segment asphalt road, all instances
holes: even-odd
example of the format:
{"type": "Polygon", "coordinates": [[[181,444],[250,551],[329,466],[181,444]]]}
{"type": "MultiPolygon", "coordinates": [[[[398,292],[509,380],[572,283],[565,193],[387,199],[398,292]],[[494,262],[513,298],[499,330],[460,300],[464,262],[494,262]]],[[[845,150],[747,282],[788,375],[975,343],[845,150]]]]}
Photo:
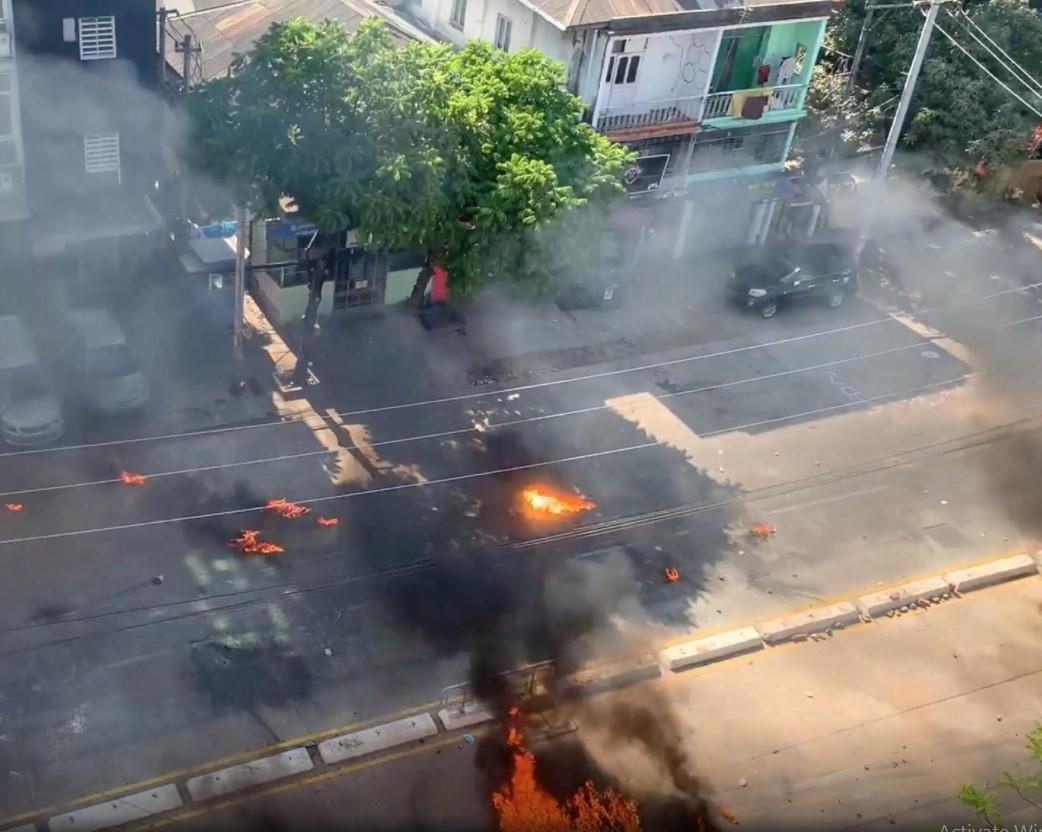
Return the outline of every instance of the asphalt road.
{"type": "MultiPolygon", "coordinates": [[[[515,375],[514,391],[500,392],[466,383],[475,361],[427,367],[414,351],[386,358],[384,387],[352,385],[352,364],[318,366],[324,383],[314,407],[340,406],[346,430],[329,423],[345,449],[331,453],[308,423],[262,424],[189,436],[0,455],[0,491],[23,510],[0,513],[0,551],[7,579],[0,586],[0,814],[8,816],[177,768],[437,699],[442,687],[548,657],[576,663],[625,638],[654,640],[681,631],[722,626],[833,594],[1018,547],[1035,535],[988,486],[994,463],[1040,441],[1033,422],[995,429],[1033,415],[1019,400],[1008,416],[984,411],[975,368],[961,352],[858,301],[838,312],[809,306],[767,323],[721,307],[689,343],[586,365],[563,360],[564,372],[515,375]],[[532,483],[581,492],[597,507],[563,519],[526,512],[519,492],[532,483]],[[255,529],[287,550],[274,557],[245,557],[227,544],[243,528],[255,529]],[[311,514],[290,521],[259,509],[274,496],[310,502],[311,514]],[[778,526],[775,536],[758,542],[747,531],[759,519],[778,526]],[[118,482],[122,469],[150,476],[142,487],[118,482]],[[662,580],[669,565],[681,573],[677,584],[662,580]]],[[[1037,355],[1038,322],[1002,326],[1039,313],[1033,297],[1012,293],[978,301],[974,310],[920,316],[941,331],[986,321],[1007,354],[1037,355]]],[[[993,281],[980,294],[1008,291],[993,281]]]]}

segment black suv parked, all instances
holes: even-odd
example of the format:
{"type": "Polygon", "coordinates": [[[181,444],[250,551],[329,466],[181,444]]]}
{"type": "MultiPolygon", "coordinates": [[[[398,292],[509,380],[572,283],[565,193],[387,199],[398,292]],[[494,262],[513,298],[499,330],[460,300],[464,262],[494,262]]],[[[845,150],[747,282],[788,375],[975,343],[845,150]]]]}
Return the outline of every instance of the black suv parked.
{"type": "Polygon", "coordinates": [[[834,241],[769,245],[737,267],[729,282],[731,297],[744,306],[755,310],[764,318],[772,318],[782,304],[797,298],[812,297],[825,300],[831,308],[837,308],[842,305],[848,295],[856,293],[858,286],[857,267],[851,247],[834,241]]]}

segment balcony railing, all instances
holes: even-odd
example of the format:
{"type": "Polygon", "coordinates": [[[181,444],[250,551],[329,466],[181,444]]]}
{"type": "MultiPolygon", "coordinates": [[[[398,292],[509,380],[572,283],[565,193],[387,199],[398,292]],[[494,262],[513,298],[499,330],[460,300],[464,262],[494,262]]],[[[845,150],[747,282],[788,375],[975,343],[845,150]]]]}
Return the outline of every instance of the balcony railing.
{"type": "MultiPolygon", "coordinates": [[[[740,112],[734,112],[736,95],[748,97],[752,93],[756,93],[760,88],[739,90],[715,93],[707,96],[704,110],[702,114],[702,120],[727,117],[740,117],[740,112]]],[[[771,89],[766,109],[773,112],[795,110],[799,104],[801,91],[806,87],[802,84],[777,86],[771,89]]]]}
{"type": "Polygon", "coordinates": [[[603,133],[609,133],[663,127],[698,121],[700,108],[703,99],[700,95],[691,97],[656,100],[627,104],[612,105],[602,108],[596,116],[594,128],[603,133]]]}

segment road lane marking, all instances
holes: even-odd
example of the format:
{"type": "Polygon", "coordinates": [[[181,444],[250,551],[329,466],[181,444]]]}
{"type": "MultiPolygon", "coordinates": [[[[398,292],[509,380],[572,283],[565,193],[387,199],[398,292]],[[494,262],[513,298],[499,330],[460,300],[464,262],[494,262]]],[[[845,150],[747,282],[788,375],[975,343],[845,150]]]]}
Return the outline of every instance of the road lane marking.
{"type": "MultiPolygon", "coordinates": [[[[484,398],[606,377],[752,351],[892,322],[901,323],[894,315],[889,314],[883,318],[741,347],[627,368],[622,368],[590,374],[468,394],[347,411],[336,411],[340,417],[363,415],[431,405],[484,398]]],[[[122,439],[45,448],[27,449],[0,453],[0,458],[49,453],[213,435],[229,432],[281,426],[305,421],[302,418],[269,422],[122,439]]],[[[978,296],[973,300],[917,310],[919,316],[943,310],[972,305],[1006,295],[1020,293],[1042,286],[1041,282],[978,296]]],[[[1041,315],[1015,322],[1020,323],[1038,319],[1041,315]]]]}
{"type": "Polygon", "coordinates": [[[770,515],[777,515],[816,507],[857,497],[884,492],[890,489],[890,485],[882,485],[826,497],[777,509],[767,510],[763,513],[770,515]]]}

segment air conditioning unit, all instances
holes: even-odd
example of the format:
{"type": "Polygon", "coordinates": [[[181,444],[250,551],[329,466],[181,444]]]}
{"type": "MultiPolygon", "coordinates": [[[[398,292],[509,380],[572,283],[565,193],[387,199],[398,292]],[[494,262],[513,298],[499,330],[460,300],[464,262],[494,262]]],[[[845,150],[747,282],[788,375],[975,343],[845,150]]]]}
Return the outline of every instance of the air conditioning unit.
{"type": "Polygon", "coordinates": [[[15,178],[13,174],[9,172],[0,172],[0,193],[8,193],[14,191],[15,187],[15,178]]]}

